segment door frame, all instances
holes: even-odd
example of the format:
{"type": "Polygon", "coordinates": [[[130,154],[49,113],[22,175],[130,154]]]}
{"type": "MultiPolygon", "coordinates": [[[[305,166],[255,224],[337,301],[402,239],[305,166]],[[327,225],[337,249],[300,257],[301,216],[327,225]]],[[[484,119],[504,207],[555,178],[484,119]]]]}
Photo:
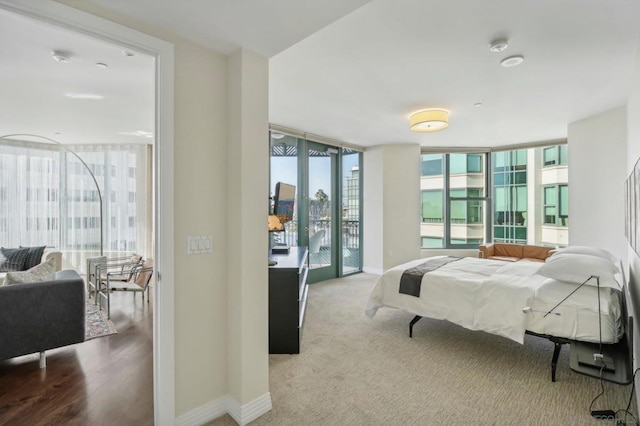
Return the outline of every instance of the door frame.
{"type": "Polygon", "coordinates": [[[174,130],[174,46],[170,43],[110,21],[50,0],[0,0],[0,9],[51,24],[154,56],[156,60],[156,82],[155,127],[156,141],[154,159],[155,202],[154,215],[154,257],[156,265],[155,281],[160,283],[154,292],[153,355],[154,423],[160,425],[175,424],[175,413],[174,298],[174,217],[173,212],[174,190],[174,164],[173,160],[174,130]]]}

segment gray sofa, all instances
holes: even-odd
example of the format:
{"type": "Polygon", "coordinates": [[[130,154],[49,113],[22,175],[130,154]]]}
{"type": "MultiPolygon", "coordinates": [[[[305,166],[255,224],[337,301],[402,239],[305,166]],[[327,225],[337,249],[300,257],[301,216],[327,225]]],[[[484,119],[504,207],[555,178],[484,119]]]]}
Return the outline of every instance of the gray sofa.
{"type": "Polygon", "coordinates": [[[55,279],[50,281],[0,286],[0,360],[38,352],[41,353],[40,367],[45,367],[44,351],[84,341],[85,337],[85,288],[83,279],[73,270],[56,271],[55,279]]]}

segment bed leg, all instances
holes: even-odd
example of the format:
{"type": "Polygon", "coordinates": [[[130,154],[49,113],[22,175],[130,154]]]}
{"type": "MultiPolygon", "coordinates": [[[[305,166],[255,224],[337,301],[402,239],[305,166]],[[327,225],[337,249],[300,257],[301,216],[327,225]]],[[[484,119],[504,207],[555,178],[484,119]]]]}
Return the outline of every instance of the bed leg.
{"type": "Polygon", "coordinates": [[[562,346],[562,343],[554,342],[555,346],[551,364],[551,372],[552,382],[556,382],[556,371],[557,363],[562,346]]]}
{"type": "Polygon", "coordinates": [[[411,339],[412,337],[413,331],[413,327],[422,317],[418,315],[416,315],[411,321],[409,325],[409,335],[411,339]]]}

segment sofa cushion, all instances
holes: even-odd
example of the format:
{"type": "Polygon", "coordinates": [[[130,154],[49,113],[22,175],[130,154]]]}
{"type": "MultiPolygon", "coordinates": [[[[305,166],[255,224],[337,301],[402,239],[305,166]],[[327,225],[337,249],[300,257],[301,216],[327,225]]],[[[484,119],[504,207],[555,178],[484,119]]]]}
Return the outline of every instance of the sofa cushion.
{"type": "Polygon", "coordinates": [[[33,267],[26,271],[7,272],[3,285],[9,285],[45,281],[52,280],[55,275],[55,264],[54,259],[49,259],[49,260],[33,267]]]}
{"type": "Polygon", "coordinates": [[[535,259],[544,260],[548,257],[550,252],[553,249],[550,247],[539,246],[529,245],[523,245],[523,258],[530,258],[535,259]]]}
{"type": "Polygon", "coordinates": [[[516,262],[520,260],[520,258],[519,257],[501,256],[493,256],[488,259],[495,260],[499,260],[512,262],[516,262]]]}
{"type": "Polygon", "coordinates": [[[516,244],[494,244],[494,257],[498,256],[505,257],[510,257],[523,258],[523,246],[516,244]]]}
{"type": "Polygon", "coordinates": [[[29,252],[29,248],[7,248],[1,247],[0,250],[5,258],[5,262],[0,265],[0,272],[23,271],[29,252]]]}

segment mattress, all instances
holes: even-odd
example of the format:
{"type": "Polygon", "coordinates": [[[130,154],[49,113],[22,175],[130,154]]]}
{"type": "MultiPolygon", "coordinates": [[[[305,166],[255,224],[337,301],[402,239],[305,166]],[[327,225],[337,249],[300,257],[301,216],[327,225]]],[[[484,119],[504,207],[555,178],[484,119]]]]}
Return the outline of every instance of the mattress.
{"type": "MultiPolygon", "coordinates": [[[[563,338],[593,342],[600,342],[597,287],[583,286],[546,317],[543,315],[575,289],[576,285],[552,280],[536,274],[542,263],[521,261],[509,262],[468,257],[445,265],[424,275],[422,287],[419,297],[399,293],[400,279],[405,270],[424,263],[427,259],[419,259],[390,269],[382,275],[370,293],[365,313],[372,319],[379,308],[386,307],[402,309],[412,314],[430,318],[447,320],[472,330],[480,330],[506,337],[523,344],[526,331],[563,338]]],[[[621,292],[608,288],[600,288],[602,343],[616,343],[623,334],[621,292]]]]}
{"type": "Polygon", "coordinates": [[[621,292],[610,288],[600,288],[600,317],[598,313],[598,306],[597,287],[589,286],[583,286],[573,294],[550,314],[544,318],[544,314],[550,310],[576,288],[575,285],[557,281],[550,279],[546,279],[537,291],[530,305],[531,310],[527,314],[526,329],[532,332],[575,340],[597,343],[615,343],[619,341],[624,331],[622,300],[621,292]],[[601,321],[601,337],[600,332],[599,321],[601,321]]]}

